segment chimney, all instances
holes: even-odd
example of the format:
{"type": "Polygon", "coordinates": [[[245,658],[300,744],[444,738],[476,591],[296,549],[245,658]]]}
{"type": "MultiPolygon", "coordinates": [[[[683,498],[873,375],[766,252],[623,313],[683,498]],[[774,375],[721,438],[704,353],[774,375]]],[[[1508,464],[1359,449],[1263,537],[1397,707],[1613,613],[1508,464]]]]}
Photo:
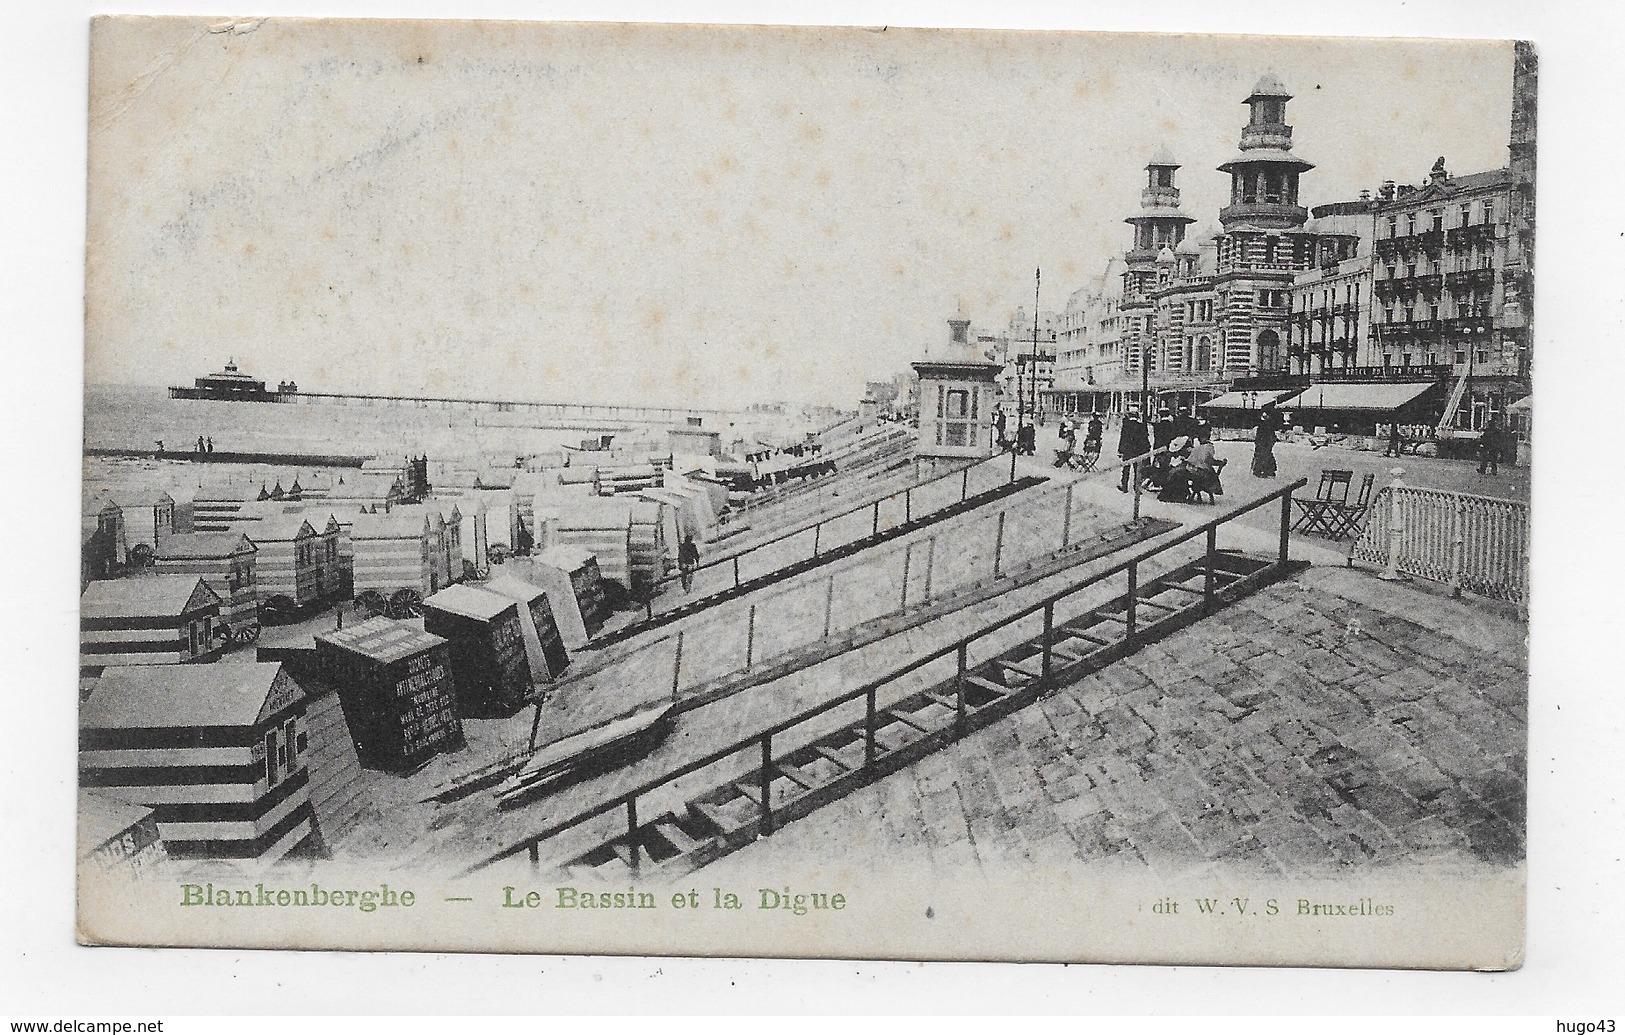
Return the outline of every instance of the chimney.
{"type": "Polygon", "coordinates": [[[967,319],[950,319],[948,323],[950,328],[950,344],[965,346],[969,345],[968,336],[968,329],[971,322],[967,319]]]}

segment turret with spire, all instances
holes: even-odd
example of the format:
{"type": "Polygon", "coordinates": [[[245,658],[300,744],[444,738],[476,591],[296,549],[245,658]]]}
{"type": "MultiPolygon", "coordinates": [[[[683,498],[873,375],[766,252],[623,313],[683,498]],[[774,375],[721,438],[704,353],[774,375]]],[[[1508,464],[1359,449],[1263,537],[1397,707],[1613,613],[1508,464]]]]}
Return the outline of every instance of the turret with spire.
{"type": "Polygon", "coordinates": [[[1301,226],[1308,218],[1307,210],[1299,204],[1299,176],[1315,166],[1292,153],[1292,127],[1286,123],[1286,105],[1292,95],[1272,72],[1262,76],[1244,102],[1249,106],[1249,120],[1242,130],[1238,154],[1217,168],[1232,175],[1231,203],[1219,213],[1225,230],[1241,224],[1268,229],[1286,229],[1301,226]]]}

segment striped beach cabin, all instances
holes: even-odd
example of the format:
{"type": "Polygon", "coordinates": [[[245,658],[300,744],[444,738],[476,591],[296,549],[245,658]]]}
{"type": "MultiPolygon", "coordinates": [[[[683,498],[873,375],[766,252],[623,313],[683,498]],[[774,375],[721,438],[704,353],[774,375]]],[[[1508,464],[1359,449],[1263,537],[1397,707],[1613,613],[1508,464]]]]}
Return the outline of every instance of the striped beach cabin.
{"type": "Polygon", "coordinates": [[[199,576],[188,574],[166,574],[91,582],[81,596],[81,673],[93,673],[109,666],[151,666],[215,660],[223,645],[216,635],[220,620],[221,600],[199,576]]]}
{"type": "Polygon", "coordinates": [[[422,509],[403,512],[357,514],[351,527],[351,537],[354,554],[354,590],[357,596],[370,590],[388,597],[402,589],[414,591],[420,599],[441,589],[435,557],[440,548],[427,515],[422,509]]]}
{"type": "Polygon", "coordinates": [[[242,509],[257,499],[260,489],[243,482],[214,481],[199,487],[192,500],[192,531],[228,531],[242,509]]]}
{"type": "Polygon", "coordinates": [[[288,611],[316,604],[327,596],[320,576],[327,562],[323,551],[331,546],[335,553],[331,563],[336,566],[336,524],[332,538],[323,539],[302,514],[255,509],[256,518],[235,524],[233,529],[250,535],[257,547],[257,573],[261,606],[288,611]]]}
{"type": "Polygon", "coordinates": [[[168,536],[157,545],[154,569],[161,574],[190,574],[201,576],[205,583],[221,600],[220,621],[234,629],[257,621],[258,594],[257,571],[257,547],[249,537],[239,532],[183,533],[168,536]]]}
{"type": "Polygon", "coordinates": [[[308,795],[307,736],[304,729],[305,693],[278,663],[246,663],[206,667],[170,666],[108,669],[80,713],[80,784],[152,808],[166,853],[173,858],[280,859],[314,833],[313,815],[308,795]]]}

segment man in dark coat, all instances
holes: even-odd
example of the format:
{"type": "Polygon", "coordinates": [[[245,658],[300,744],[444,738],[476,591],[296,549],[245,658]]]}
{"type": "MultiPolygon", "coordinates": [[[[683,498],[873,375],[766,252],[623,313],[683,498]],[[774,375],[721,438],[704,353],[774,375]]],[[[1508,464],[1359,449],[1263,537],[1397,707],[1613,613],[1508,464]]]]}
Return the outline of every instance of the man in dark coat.
{"type": "MultiPolygon", "coordinates": [[[[1153,428],[1153,443],[1159,449],[1163,449],[1179,437],[1176,422],[1170,410],[1161,408],[1153,428]]],[[[1167,451],[1156,454],[1153,460],[1153,467],[1159,478],[1167,472],[1172,461],[1167,451]]]]}
{"type": "Polygon", "coordinates": [[[1481,432],[1477,447],[1479,461],[1478,474],[1498,475],[1498,465],[1504,449],[1504,444],[1498,418],[1491,418],[1481,432]]]}
{"type": "MultiPolygon", "coordinates": [[[[1124,461],[1141,456],[1151,450],[1148,429],[1141,419],[1137,408],[1130,408],[1123,417],[1118,446],[1118,456],[1124,461]]],[[[1129,478],[1140,479],[1143,461],[1123,465],[1119,488],[1121,492],[1129,492],[1129,478]]]]}

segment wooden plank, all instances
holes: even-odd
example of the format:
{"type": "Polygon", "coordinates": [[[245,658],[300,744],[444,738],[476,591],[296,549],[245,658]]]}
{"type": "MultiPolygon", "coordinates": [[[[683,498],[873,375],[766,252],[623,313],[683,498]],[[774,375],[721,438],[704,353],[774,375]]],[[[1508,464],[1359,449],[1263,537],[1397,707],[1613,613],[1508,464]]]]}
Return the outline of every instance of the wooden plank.
{"type": "Polygon", "coordinates": [[[854,771],[857,767],[849,763],[834,750],[824,745],[820,744],[813,747],[816,753],[847,771],[854,771]]]}
{"type": "Polygon", "coordinates": [[[996,660],[995,664],[1003,668],[1034,679],[1042,678],[1042,671],[1022,662],[1006,660],[996,660]]]}
{"type": "Polygon", "coordinates": [[[1116,641],[1103,638],[1075,625],[1061,625],[1058,630],[1070,637],[1103,646],[1109,646],[1116,641]]]}
{"type": "Polygon", "coordinates": [[[674,822],[669,820],[665,820],[655,823],[654,828],[655,832],[676,850],[680,854],[688,854],[705,843],[690,836],[674,822]]]}
{"type": "Polygon", "coordinates": [[[720,834],[730,834],[740,828],[742,824],[731,820],[716,806],[708,802],[696,801],[689,803],[690,810],[697,813],[714,827],[720,834]]]}
{"type": "Polygon", "coordinates": [[[787,762],[781,762],[774,765],[778,772],[786,778],[805,789],[811,789],[817,785],[816,781],[797,766],[787,762]]]}
{"type": "Polygon", "coordinates": [[[1011,688],[971,673],[967,673],[965,677],[966,681],[990,691],[1001,697],[1007,696],[1013,692],[1011,688]]]}
{"type": "Polygon", "coordinates": [[[934,728],[927,725],[907,713],[899,711],[890,711],[883,714],[923,733],[934,732],[934,728]]]}

